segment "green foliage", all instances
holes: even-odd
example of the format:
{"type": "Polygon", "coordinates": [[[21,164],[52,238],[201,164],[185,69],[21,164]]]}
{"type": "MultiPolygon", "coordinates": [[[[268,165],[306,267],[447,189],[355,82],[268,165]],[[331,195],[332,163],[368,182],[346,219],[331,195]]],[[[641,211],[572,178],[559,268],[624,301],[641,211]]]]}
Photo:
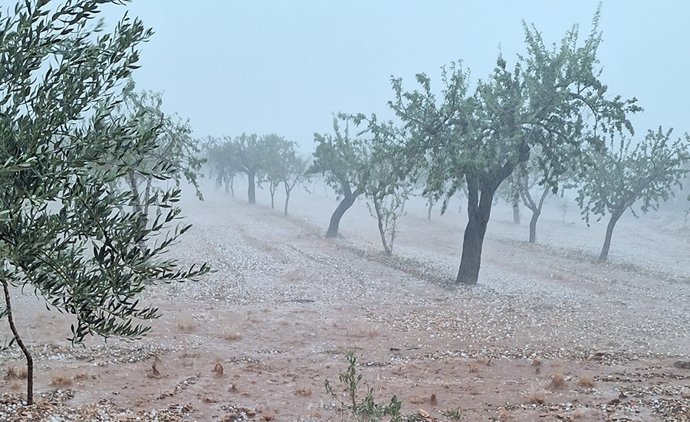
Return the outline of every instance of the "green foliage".
{"type": "Polygon", "coordinates": [[[240,172],[238,160],[238,154],[235,143],[230,139],[226,138],[224,139],[209,137],[204,146],[207,168],[210,174],[215,179],[217,186],[225,185],[226,187],[231,184],[236,174],[240,172]]]}
{"type": "MultiPolygon", "coordinates": [[[[182,270],[163,254],[190,226],[176,224],[180,217],[178,189],[162,191],[157,198],[162,214],[142,226],[139,213],[124,210],[134,199],[133,192],[116,189],[113,185],[138,167],[129,157],[147,157],[155,151],[161,135],[161,125],[155,125],[142,130],[147,117],[142,114],[121,118],[115,113],[125,98],[119,93],[138,61],[137,46],[152,35],[138,19],[123,18],[112,33],[105,34],[94,21],[102,5],[119,1],[81,0],[48,7],[44,1],[18,3],[13,13],[0,16],[0,164],[0,205],[0,279],[5,295],[4,316],[8,318],[15,339],[26,356],[29,369],[28,402],[32,400],[32,360],[12,320],[9,290],[13,287],[26,289],[45,299],[46,306],[74,316],[70,340],[79,344],[87,335],[139,337],[150,329],[143,322],[159,315],[157,308],[140,304],[139,295],[147,285],[158,282],[168,283],[194,279],[208,271],[206,264],[182,270]],[[142,248],[142,241],[156,238],[150,246],[142,248]]],[[[145,171],[158,180],[170,180],[169,163],[155,162],[145,171]]]]}
{"type": "Polygon", "coordinates": [[[431,79],[425,74],[415,75],[419,89],[404,92],[401,79],[392,79],[394,98],[389,104],[410,137],[407,148],[408,159],[427,172],[430,190],[450,197],[466,182],[469,222],[466,230],[462,261],[458,275],[458,282],[477,283],[482,242],[490,214],[493,197],[499,185],[510,176],[518,165],[527,161],[533,148],[538,147],[542,153],[537,161],[542,172],[540,182],[555,186],[557,180],[588,148],[601,149],[601,134],[624,129],[632,130],[625,113],[639,111],[635,99],[610,98],[605,85],[601,82],[596,55],[600,41],[597,12],[591,34],[581,45],[576,26],[567,33],[559,45],[548,48],[536,28],[524,26],[527,53],[519,58],[511,70],[502,56],[498,57],[495,68],[487,79],[478,81],[474,92],[470,91],[469,72],[459,63],[453,63],[442,70],[440,98],[431,87],[431,79]]]}
{"type": "Polygon", "coordinates": [[[295,142],[289,141],[284,138],[277,135],[272,134],[263,137],[264,142],[263,163],[265,178],[268,183],[271,196],[271,204],[273,209],[273,200],[276,189],[282,183],[286,194],[285,215],[287,215],[287,204],[291,192],[297,183],[306,179],[306,169],[307,165],[306,160],[299,156],[296,151],[297,146],[295,142]]]}
{"type": "Polygon", "coordinates": [[[391,255],[397,233],[397,219],[404,214],[404,205],[414,189],[415,185],[409,178],[409,168],[403,149],[396,143],[396,139],[399,135],[394,128],[389,125],[381,125],[377,123],[374,116],[370,121],[369,130],[374,136],[369,142],[370,155],[369,160],[370,164],[368,177],[364,189],[364,193],[369,201],[367,205],[370,212],[377,220],[378,229],[384,250],[387,255],[391,255]]]}
{"type": "Polygon", "coordinates": [[[366,143],[361,137],[351,137],[349,131],[350,118],[342,115],[333,118],[333,134],[314,134],[316,145],[313,155],[314,161],[308,170],[309,174],[321,174],[325,177],[325,181],[337,194],[345,196],[357,196],[363,192],[368,179],[370,166],[369,153],[366,143]]]}
{"type": "Polygon", "coordinates": [[[462,418],[462,412],[460,408],[455,408],[457,409],[450,409],[443,412],[443,416],[444,416],[452,420],[461,420],[462,418]]]}
{"type": "Polygon", "coordinates": [[[594,163],[583,176],[579,185],[577,201],[581,208],[584,219],[589,223],[591,215],[600,218],[607,214],[619,217],[629,208],[636,215],[633,205],[639,202],[639,210],[644,213],[652,209],[656,210],[661,202],[668,200],[674,193],[673,188],[680,185],[681,180],[690,170],[681,167],[690,160],[690,138],[686,135],[675,140],[671,140],[672,130],[664,131],[660,128],[656,131],[649,131],[643,140],[633,145],[632,139],[622,136],[616,141],[612,136],[608,149],[595,153],[593,157],[594,163]]]}
{"type": "Polygon", "coordinates": [[[389,417],[388,421],[395,422],[401,422],[402,418],[401,411],[402,403],[394,394],[391,398],[389,403],[384,405],[376,402],[373,393],[373,388],[368,388],[364,398],[361,402],[358,397],[359,388],[363,378],[362,374],[357,372],[357,358],[355,354],[351,352],[347,354],[348,366],[346,370],[339,374],[339,379],[344,390],[348,397],[349,403],[347,406],[341,400],[340,396],[333,389],[328,379],[324,382],[325,388],[327,393],[340,402],[342,409],[349,408],[351,415],[356,421],[371,422],[382,421],[384,417],[389,417]]]}
{"type": "Polygon", "coordinates": [[[124,157],[132,166],[126,181],[131,191],[137,194],[137,203],[144,214],[148,216],[148,203],[157,203],[157,197],[164,191],[153,182],[160,177],[160,173],[165,173],[166,179],[174,181],[178,188],[183,179],[195,188],[197,197],[203,199],[197,180],[197,174],[205,160],[200,155],[201,151],[197,141],[191,137],[192,130],[188,121],[183,120],[175,114],[167,115],[162,111],[162,94],[149,91],[136,92],[134,83],[131,79],[125,87],[123,100],[114,112],[114,119],[121,117],[129,121],[142,134],[155,134],[155,146],[144,155],[138,155],[136,151],[124,157]]]}

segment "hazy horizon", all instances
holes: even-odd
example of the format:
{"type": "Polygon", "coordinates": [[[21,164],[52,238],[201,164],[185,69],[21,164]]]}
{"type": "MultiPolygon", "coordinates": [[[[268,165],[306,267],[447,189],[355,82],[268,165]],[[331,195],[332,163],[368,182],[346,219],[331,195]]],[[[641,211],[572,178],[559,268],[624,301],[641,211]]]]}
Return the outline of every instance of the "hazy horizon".
{"type": "MultiPolygon", "coordinates": [[[[190,119],[196,137],[234,135],[244,132],[276,133],[301,144],[304,152],[312,150],[314,132],[329,131],[333,112],[388,114],[386,103],[392,96],[390,76],[403,77],[406,87],[414,88],[414,74],[424,72],[436,77],[442,66],[459,59],[471,70],[473,80],[488,76],[500,51],[511,64],[524,47],[522,21],[535,24],[549,44],[558,42],[573,25],[578,23],[582,39],[588,36],[598,1],[570,3],[542,1],[490,2],[446,1],[423,3],[409,1],[353,2],[317,2],[313,1],[217,2],[206,0],[193,3],[132,0],[126,7],[130,15],[139,17],[156,32],[152,40],[142,47],[142,67],[133,74],[138,88],[164,92],[164,109],[190,119]]],[[[645,112],[633,118],[638,136],[661,125],[675,128],[677,136],[688,130],[682,118],[690,114],[689,88],[680,81],[690,61],[683,48],[690,32],[684,20],[690,15],[690,4],[679,1],[656,3],[646,2],[604,1],[600,26],[604,38],[598,54],[610,94],[638,98],[645,112]]],[[[126,11],[124,7],[108,9],[105,18],[112,23],[126,11]]],[[[438,86],[438,77],[431,79],[438,86]]]]}

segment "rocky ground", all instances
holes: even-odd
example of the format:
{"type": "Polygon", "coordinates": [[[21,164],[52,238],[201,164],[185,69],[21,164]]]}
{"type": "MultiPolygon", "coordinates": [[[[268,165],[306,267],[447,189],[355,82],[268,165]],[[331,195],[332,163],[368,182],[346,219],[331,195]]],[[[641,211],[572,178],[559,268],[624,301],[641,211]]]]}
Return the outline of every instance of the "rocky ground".
{"type": "Polygon", "coordinates": [[[19,354],[14,348],[0,353],[0,366],[6,377],[0,389],[0,421],[44,420],[49,421],[111,420],[208,421],[260,420],[295,421],[350,420],[347,397],[338,376],[348,370],[348,353],[357,356],[356,373],[362,375],[358,398],[363,401],[369,388],[376,402],[387,404],[395,394],[408,420],[427,421],[690,421],[690,232],[674,214],[663,214],[622,221],[615,235],[609,265],[596,264],[595,258],[603,232],[601,224],[589,228],[578,222],[577,214],[555,204],[540,224],[540,244],[525,244],[527,226],[509,223],[509,210],[496,208],[485,243],[480,284],[469,289],[451,283],[458,266],[464,218],[456,209],[427,221],[423,204],[411,204],[401,223],[393,259],[381,255],[375,225],[361,203],[344,217],[341,237],[332,241],[322,236],[335,199],[303,193],[292,199],[292,216],[287,218],[266,206],[265,196],[256,207],[210,192],[204,203],[185,202],[185,212],[194,226],[172,253],[183,263],[207,261],[217,270],[197,283],[153,287],[143,299],[159,306],[164,316],[153,322],[153,332],[140,342],[90,339],[84,347],[71,347],[67,341],[70,320],[56,312],[48,312],[35,297],[13,292],[18,321],[36,359],[37,405],[29,407],[22,404],[25,379],[19,354]],[[333,391],[330,395],[323,386],[327,379],[333,391]]]}

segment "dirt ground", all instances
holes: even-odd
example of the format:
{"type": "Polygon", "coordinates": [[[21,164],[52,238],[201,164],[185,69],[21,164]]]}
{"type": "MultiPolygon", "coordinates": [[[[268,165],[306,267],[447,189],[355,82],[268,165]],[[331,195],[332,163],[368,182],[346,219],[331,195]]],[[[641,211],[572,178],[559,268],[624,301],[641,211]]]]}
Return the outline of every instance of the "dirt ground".
{"type": "MultiPolygon", "coordinates": [[[[377,402],[386,404],[394,394],[402,401],[402,413],[417,421],[690,421],[690,228],[684,228],[681,213],[657,213],[638,220],[624,217],[614,235],[609,265],[594,263],[604,234],[604,222],[587,227],[580,220],[575,205],[554,199],[539,225],[539,244],[526,244],[527,224],[513,225],[509,208],[497,204],[485,241],[480,284],[469,289],[452,284],[459,263],[465,218],[454,202],[443,217],[436,211],[428,222],[423,202],[411,202],[399,225],[393,259],[382,255],[374,221],[360,202],[344,216],[339,239],[327,239],[322,235],[336,203],[334,195],[317,186],[311,194],[299,191],[291,201],[291,216],[282,217],[282,196],[272,211],[266,191],[260,193],[256,207],[246,204],[240,191],[235,199],[207,189],[205,202],[185,201],[183,209],[193,227],[171,253],[182,263],[208,261],[216,271],[196,283],[153,287],[143,299],[160,307],[163,316],[152,323],[153,331],[141,341],[89,339],[85,347],[71,347],[67,341],[70,319],[46,309],[33,295],[13,292],[17,321],[36,358],[37,406],[23,407],[22,361],[16,350],[1,351],[0,421],[30,420],[69,421],[87,420],[306,421],[351,420],[339,401],[348,402],[338,377],[348,367],[347,354],[354,351],[362,379],[358,399],[362,400],[370,387],[377,402]],[[327,394],[324,384],[328,379],[336,395],[327,394]]],[[[0,335],[7,339],[8,329],[2,325],[0,335]]]]}

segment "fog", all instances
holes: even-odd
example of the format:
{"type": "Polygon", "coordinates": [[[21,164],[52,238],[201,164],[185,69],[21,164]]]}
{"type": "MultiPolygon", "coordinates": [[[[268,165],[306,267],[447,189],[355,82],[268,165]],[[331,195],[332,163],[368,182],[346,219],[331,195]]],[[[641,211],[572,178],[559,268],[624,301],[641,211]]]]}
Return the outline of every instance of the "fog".
{"type": "MultiPolygon", "coordinates": [[[[157,33],[143,48],[142,68],[134,74],[138,88],[164,92],[164,109],[190,118],[196,136],[275,132],[301,144],[305,153],[312,149],[313,133],[330,130],[332,112],[387,114],[386,102],[391,98],[390,75],[398,76],[411,82],[415,73],[424,72],[436,76],[440,67],[458,59],[471,69],[473,78],[484,78],[492,68],[500,51],[511,64],[523,47],[522,21],[535,24],[549,42],[558,42],[573,24],[578,24],[583,38],[589,33],[598,1],[559,2],[547,1],[439,1],[431,2],[397,1],[361,1],[335,2],[297,1],[222,1],[172,2],[157,0],[138,0],[126,6],[131,16],[138,16],[157,33]]],[[[604,71],[602,79],[614,94],[638,98],[645,112],[633,119],[640,134],[659,125],[677,128],[679,134],[688,129],[685,122],[690,113],[690,85],[686,81],[690,58],[687,52],[689,4],[684,1],[647,2],[603,1],[601,25],[604,41],[598,54],[604,71]]],[[[109,10],[108,19],[115,19],[125,11],[122,7],[109,10]]]]}
{"type": "MultiPolygon", "coordinates": [[[[308,1],[134,0],[125,7],[106,7],[105,26],[109,29],[124,13],[141,18],[156,34],[145,46],[134,78],[138,89],[163,92],[163,111],[190,119],[193,137],[185,124],[158,114],[156,98],[124,97],[145,112],[124,115],[69,140],[77,158],[27,161],[1,175],[20,205],[1,212],[0,246],[7,247],[2,284],[5,298],[0,335],[7,341],[0,351],[4,382],[0,384],[0,420],[275,421],[688,421],[690,405],[690,177],[678,169],[690,162],[690,136],[668,153],[663,132],[634,159],[590,148],[581,162],[579,146],[591,140],[566,99],[586,102],[602,92],[586,68],[565,95],[545,76],[526,97],[501,78],[497,84],[506,94],[493,103],[480,95],[473,97],[489,117],[464,107],[452,115],[407,116],[409,139],[426,141],[398,154],[385,143],[365,145],[325,135],[311,164],[298,155],[314,151],[314,132],[332,132],[334,112],[390,115],[391,76],[405,78],[404,90],[416,88],[414,74],[424,71],[437,84],[441,67],[457,60],[471,70],[473,83],[490,74],[500,53],[511,68],[524,46],[522,20],[535,26],[549,43],[558,43],[573,24],[580,27],[580,40],[587,38],[599,1],[308,1]],[[93,261],[82,265],[82,252],[33,239],[41,222],[55,223],[60,240],[74,236],[93,247],[93,261]],[[77,323],[108,325],[78,348],[64,337],[77,323]],[[526,131],[513,117],[522,112],[516,99],[528,98],[532,122],[544,130],[526,131]],[[152,326],[143,338],[127,329],[130,315],[152,326]],[[544,188],[544,162],[557,169],[546,182],[559,182],[557,195],[544,188]],[[36,405],[20,389],[34,388],[30,355],[36,360],[36,405]],[[156,308],[162,318],[134,312],[139,303],[156,308]],[[220,137],[197,152],[190,145],[208,136],[220,137]],[[453,124],[452,132],[425,128],[440,122],[453,124]],[[505,141],[505,148],[474,148],[497,140],[505,141]],[[109,169],[107,156],[124,162],[109,169]],[[653,183],[651,197],[628,187],[644,190],[653,183]],[[424,171],[411,175],[411,162],[424,171]],[[102,136],[104,147],[90,148],[102,136]],[[682,191],[675,178],[688,181],[682,191]],[[157,225],[167,214],[171,224],[157,225]]],[[[610,96],[636,97],[645,111],[631,118],[639,135],[658,126],[675,127],[674,140],[688,130],[690,87],[687,83],[690,4],[686,1],[645,2],[620,0],[601,3],[603,42],[598,55],[610,96]]],[[[48,137],[25,118],[19,138],[3,116],[6,150],[48,137]]],[[[39,124],[52,116],[30,89],[13,90],[26,96],[39,124]]],[[[372,128],[374,141],[390,141],[388,126],[372,128]]],[[[66,69],[78,74],[85,62],[74,53],[66,69]]],[[[72,105],[58,94],[49,102],[58,112],[72,105]]],[[[3,49],[3,63],[14,63],[17,50],[3,49]]],[[[412,112],[434,108],[410,100],[412,112]]],[[[69,85],[53,85],[50,92],[66,93],[69,85]]],[[[34,41],[30,24],[20,39],[34,41]]],[[[38,147],[41,160],[56,151],[38,147]]],[[[26,57],[42,52],[26,47],[26,57]]]]}

